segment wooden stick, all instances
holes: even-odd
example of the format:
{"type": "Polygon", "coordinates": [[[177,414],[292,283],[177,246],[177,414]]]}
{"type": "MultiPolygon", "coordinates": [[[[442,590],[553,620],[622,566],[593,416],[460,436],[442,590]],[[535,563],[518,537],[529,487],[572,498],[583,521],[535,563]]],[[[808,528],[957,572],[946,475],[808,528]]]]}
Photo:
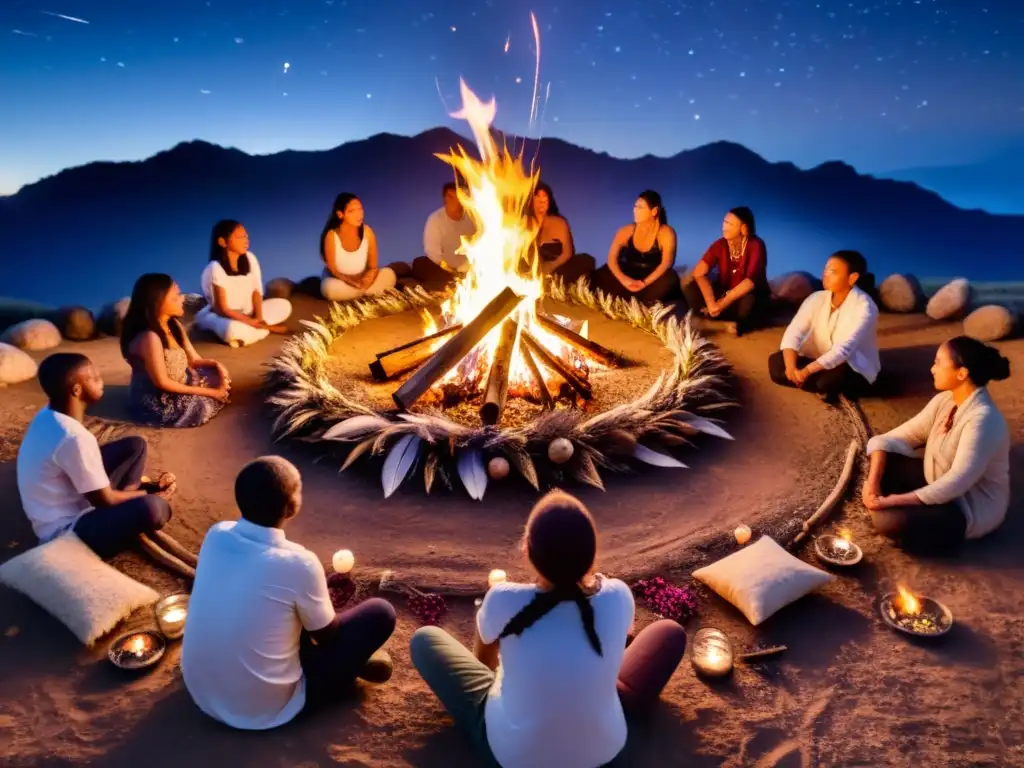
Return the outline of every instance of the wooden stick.
{"type": "Polygon", "coordinates": [[[752,661],[775,656],[787,650],[787,646],[783,645],[779,645],[763,649],[742,653],[737,656],[737,659],[745,662],[752,661]]]}
{"type": "Polygon", "coordinates": [[[179,543],[176,539],[162,531],[158,530],[152,532],[149,536],[161,547],[169,553],[175,556],[191,567],[195,568],[198,564],[198,556],[179,543]]]}
{"type": "Polygon", "coordinates": [[[482,423],[489,426],[497,424],[500,420],[507,398],[512,358],[519,324],[513,319],[505,320],[501,330],[501,334],[489,372],[485,390],[484,402],[480,409],[482,423]]]}
{"type": "Polygon", "coordinates": [[[539,325],[547,331],[557,336],[563,341],[590,357],[607,366],[615,366],[624,362],[621,356],[597,343],[584,337],[578,333],[558,323],[554,318],[539,313],[535,316],[539,325]]]}
{"type": "Polygon", "coordinates": [[[516,308],[523,298],[515,293],[510,287],[506,287],[486,305],[482,311],[458,333],[452,337],[417,370],[392,396],[395,403],[401,410],[407,410],[439,379],[451,370],[485,338],[490,331],[500,323],[516,308]]]}
{"type": "Polygon", "coordinates": [[[858,440],[854,439],[849,445],[845,462],[837,483],[831,492],[815,513],[804,522],[801,530],[793,539],[791,546],[799,544],[807,535],[812,527],[824,518],[832,511],[847,488],[851,479],[856,457],[860,446],[858,440]]]}
{"type": "Polygon", "coordinates": [[[375,380],[385,380],[405,371],[415,368],[437,351],[443,341],[462,329],[462,324],[457,324],[426,337],[418,339],[381,353],[375,354],[377,359],[369,364],[371,374],[375,380]]]}
{"type": "Polygon", "coordinates": [[[592,391],[590,385],[579,378],[562,361],[551,354],[524,328],[521,335],[522,339],[529,350],[539,361],[556,372],[585,400],[592,400],[592,391]]]}
{"type": "Polygon", "coordinates": [[[542,373],[536,361],[524,343],[520,345],[520,352],[526,362],[537,385],[540,391],[541,402],[545,410],[553,409],[554,405],[554,401],[548,388],[542,373]]]}
{"type": "Polygon", "coordinates": [[[166,552],[154,542],[145,534],[140,534],[139,538],[143,548],[152,558],[169,570],[191,580],[195,580],[195,570],[173,555],[166,552]]]}

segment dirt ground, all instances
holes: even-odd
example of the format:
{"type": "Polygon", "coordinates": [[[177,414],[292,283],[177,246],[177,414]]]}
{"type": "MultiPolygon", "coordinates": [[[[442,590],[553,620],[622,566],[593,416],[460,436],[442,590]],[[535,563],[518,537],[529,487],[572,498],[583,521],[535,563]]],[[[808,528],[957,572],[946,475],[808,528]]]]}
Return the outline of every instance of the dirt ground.
{"type": "MultiPolygon", "coordinates": [[[[1024,560],[1021,556],[1024,396],[1013,380],[992,387],[1013,431],[1014,506],[1004,527],[986,541],[973,543],[955,560],[912,559],[871,534],[855,492],[821,530],[848,527],[866,552],[863,563],[754,630],[731,606],[701,590],[700,614],[686,629],[712,624],[725,630],[739,649],[782,642],[790,649],[777,661],[738,669],[728,682],[712,685],[699,681],[686,658],[647,723],[630,734],[631,766],[1024,765],[1024,560]],[[898,581],[946,602],[957,618],[953,631],[939,644],[909,642],[886,628],[877,617],[877,597],[898,581]]],[[[4,765],[126,765],[353,766],[470,766],[473,757],[408,662],[407,643],[417,624],[399,596],[400,626],[388,647],[396,661],[396,676],[386,687],[366,688],[352,701],[266,734],[235,733],[206,719],[193,707],[181,683],[176,646],[151,674],[134,678],[118,677],[104,660],[105,649],[86,650],[62,627],[23,597],[0,588],[0,754],[4,765]]],[[[180,480],[170,532],[195,548],[212,522],[236,517],[231,496],[234,473],[250,457],[275,451],[295,461],[304,474],[306,507],[288,533],[327,560],[339,546],[356,551],[358,575],[369,585],[384,568],[412,584],[480,585],[491,567],[504,567],[512,577],[526,573],[514,547],[535,493],[524,485],[491,490],[481,504],[459,490],[428,496],[412,481],[385,502],[374,470],[337,475],[337,463],[307,446],[274,445],[259,388],[262,366],[281,342],[278,338],[244,350],[202,344],[200,352],[220,359],[233,372],[233,403],[209,425],[192,431],[141,431],[151,442],[151,468],[173,470],[180,480]]],[[[741,339],[714,336],[738,374],[740,406],[724,414],[733,442],[706,439],[681,454],[689,470],[654,469],[606,478],[607,492],[573,487],[592,509],[602,532],[601,571],[628,579],[656,572],[684,584],[692,570],[735,549],[730,532],[741,521],[782,540],[819,505],[835,482],[855,426],[843,412],[828,408],[808,394],[774,387],[767,378],[765,358],[777,345],[782,330],[775,327],[741,339]]],[[[881,334],[886,380],[880,396],[862,403],[872,430],[883,431],[916,412],[931,395],[928,367],[936,345],[958,327],[932,324],[920,316],[885,317],[881,334]]],[[[0,389],[0,560],[35,544],[17,500],[13,457],[25,425],[44,400],[36,384],[0,389]]],[[[97,361],[107,379],[107,397],[95,415],[115,420],[122,416],[129,372],[111,339],[70,346],[97,361]]],[[[185,586],[136,555],[118,557],[117,566],[164,593],[185,586]]],[[[471,634],[473,601],[451,599],[443,626],[467,641],[471,634]]],[[[1024,371],[1024,341],[1002,344],[1017,371],[1024,371]]],[[[299,302],[304,317],[319,309],[310,302],[299,302]]],[[[614,348],[614,329],[596,340],[614,348]]],[[[799,555],[814,563],[811,546],[799,555]]],[[[147,622],[141,613],[129,625],[147,622]]]]}

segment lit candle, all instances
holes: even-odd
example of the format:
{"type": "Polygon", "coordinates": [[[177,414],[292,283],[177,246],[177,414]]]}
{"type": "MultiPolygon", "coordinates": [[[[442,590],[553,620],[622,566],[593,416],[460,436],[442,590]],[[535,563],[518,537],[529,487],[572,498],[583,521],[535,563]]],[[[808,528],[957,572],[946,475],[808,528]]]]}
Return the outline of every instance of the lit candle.
{"type": "Polygon", "coordinates": [[[498,584],[507,581],[507,575],[505,571],[500,569],[492,569],[488,576],[488,587],[491,588],[498,584]]]}
{"type": "Polygon", "coordinates": [[[133,638],[129,644],[129,651],[138,657],[142,657],[146,650],[147,643],[145,637],[141,635],[138,635],[133,638]]]}
{"type": "Polygon", "coordinates": [[[349,550],[346,549],[335,552],[332,558],[332,565],[335,572],[339,574],[344,574],[350,572],[354,566],[354,554],[349,550]]]}
{"type": "Polygon", "coordinates": [[[750,539],[752,535],[752,532],[750,527],[744,524],[735,529],[734,534],[736,540],[739,545],[745,545],[750,539]]]}

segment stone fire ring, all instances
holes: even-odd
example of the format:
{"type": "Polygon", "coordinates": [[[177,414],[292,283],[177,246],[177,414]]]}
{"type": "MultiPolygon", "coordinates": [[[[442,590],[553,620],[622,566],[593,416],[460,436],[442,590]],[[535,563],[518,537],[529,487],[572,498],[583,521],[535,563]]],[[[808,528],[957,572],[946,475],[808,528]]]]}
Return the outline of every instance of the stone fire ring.
{"type": "Polygon", "coordinates": [[[438,477],[450,488],[456,474],[472,498],[483,498],[490,473],[496,477],[512,467],[539,491],[541,476],[554,482],[572,480],[604,489],[600,469],[623,472],[640,463],[662,467],[686,467],[665,450],[687,443],[699,433],[732,439],[712,415],[735,404],[728,395],[732,376],[730,366],[715,346],[691,328],[688,317],[680,322],[672,308],[656,304],[651,307],[591,290],[584,279],[568,286],[555,279],[547,290],[546,298],[589,309],[656,337],[674,360],[641,397],[592,415],[570,407],[547,411],[521,426],[470,426],[448,419],[443,410],[424,409],[415,413],[379,410],[341,392],[326,375],[333,342],[360,323],[438,304],[447,296],[418,288],[390,291],[378,296],[331,305],[328,317],[303,322],[310,329],[287,342],[266,373],[267,401],[275,414],[273,436],[307,442],[351,445],[341,470],[370,455],[385,455],[381,478],[386,498],[419,467],[428,493],[438,477]]]}

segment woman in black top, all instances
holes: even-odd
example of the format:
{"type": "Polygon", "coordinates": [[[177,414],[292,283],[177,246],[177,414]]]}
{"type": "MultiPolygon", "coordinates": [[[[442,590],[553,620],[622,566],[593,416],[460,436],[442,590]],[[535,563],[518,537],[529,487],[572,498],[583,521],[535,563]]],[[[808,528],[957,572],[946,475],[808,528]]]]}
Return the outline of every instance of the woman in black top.
{"type": "Polygon", "coordinates": [[[593,286],[606,293],[624,298],[634,297],[642,303],[666,302],[680,296],[680,279],[673,268],[676,254],[676,237],[674,231],[667,223],[667,217],[659,193],[649,190],[641,193],[634,206],[634,224],[622,227],[617,233],[609,250],[607,265],[597,270],[593,276],[593,286]]]}

